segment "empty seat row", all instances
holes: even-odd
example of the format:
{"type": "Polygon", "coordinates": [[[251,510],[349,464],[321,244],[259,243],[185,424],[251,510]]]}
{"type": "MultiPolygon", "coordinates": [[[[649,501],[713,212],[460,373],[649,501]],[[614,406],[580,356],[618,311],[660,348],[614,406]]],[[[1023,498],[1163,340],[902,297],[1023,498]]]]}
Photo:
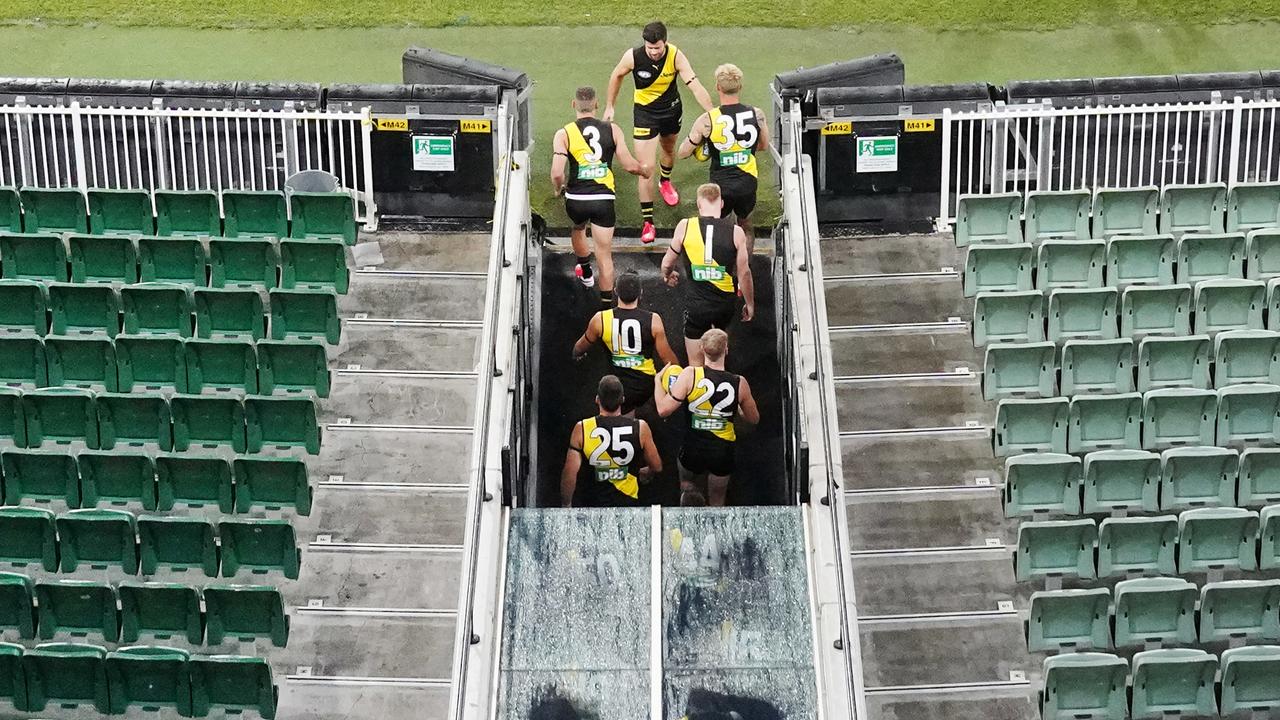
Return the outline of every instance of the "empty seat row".
{"type": "Polygon", "coordinates": [[[0,275],[7,279],[32,279],[61,282],[129,284],[160,279],[216,288],[232,286],[296,289],[332,289],[345,294],[350,286],[345,245],[339,241],[293,240],[277,241],[268,238],[232,239],[211,239],[207,251],[198,239],[146,238],[136,240],[123,236],[72,235],[65,240],[58,235],[0,233],[0,275]],[[181,254],[183,262],[176,270],[157,271],[157,262],[181,254]]]}
{"type": "Polygon", "coordinates": [[[110,392],[130,392],[136,387],[143,389],[171,389],[181,393],[200,393],[205,390],[238,390],[248,394],[270,395],[277,390],[291,392],[310,391],[327,398],[331,386],[325,346],[315,342],[217,339],[186,339],[149,335],[105,337],[22,335],[0,335],[0,384],[45,387],[100,388],[110,392]]]}
{"type": "Polygon", "coordinates": [[[1272,505],[1259,511],[1224,507],[1186,510],[1175,516],[1104,518],[1100,524],[1091,519],[1024,521],[1019,526],[1014,560],[1015,576],[1019,582],[1037,578],[1069,576],[1090,579],[1138,572],[1168,575],[1229,569],[1248,570],[1280,568],[1280,506],[1272,505]]]}
{"type": "Polygon", "coordinates": [[[259,290],[192,288],[173,283],[148,283],[117,288],[107,285],[45,283],[29,280],[0,280],[0,330],[33,331],[37,334],[105,334],[113,338],[123,328],[126,333],[170,333],[189,338],[193,333],[202,338],[222,337],[262,339],[269,334],[272,339],[315,339],[337,344],[342,334],[335,293],[322,290],[269,290],[269,311],[259,290]]]}
{"type": "Polygon", "coordinates": [[[112,449],[117,443],[132,445],[157,444],[161,450],[185,451],[193,447],[230,446],[235,452],[259,452],[265,447],[304,447],[309,454],[318,454],[321,440],[314,399],[303,397],[286,397],[191,395],[166,396],[154,393],[98,393],[77,388],[55,388],[24,391],[0,386],[0,438],[10,439],[19,447],[40,448],[46,440],[58,444],[81,441],[91,449],[112,449]]]}
{"type": "Polygon", "coordinates": [[[998,402],[992,444],[998,457],[1029,452],[1081,453],[1106,449],[1135,449],[1158,450],[1173,447],[1280,443],[1280,386],[1265,384],[1240,384],[1214,390],[1172,388],[1106,395],[1076,395],[1072,398],[1006,399],[998,402]]]}
{"type": "Polygon", "coordinates": [[[0,560],[20,566],[38,564],[48,571],[73,572],[83,564],[95,568],[117,567],[127,574],[153,575],[159,568],[197,568],[207,576],[233,577],[243,568],[259,574],[278,569],[291,579],[298,578],[300,557],[293,526],[283,519],[226,518],[216,524],[207,518],[190,516],[136,517],[130,512],[113,509],[74,509],[56,516],[46,509],[31,507],[2,507],[0,513],[4,534],[0,539],[0,560]]]}
{"type": "Polygon", "coordinates": [[[1201,649],[1189,648],[1171,648],[1141,651],[1133,655],[1132,666],[1122,657],[1099,652],[1071,653],[1046,658],[1043,667],[1043,689],[1040,695],[1041,716],[1046,720],[1072,720],[1083,717],[1111,720],[1158,718],[1177,716],[1213,717],[1255,711],[1264,712],[1280,708],[1280,687],[1274,679],[1280,670],[1280,646],[1254,646],[1226,649],[1219,658],[1201,649]]]}
{"type": "Polygon", "coordinates": [[[221,645],[227,637],[248,643],[259,637],[268,638],[278,647],[287,646],[289,621],[280,592],[275,587],[259,585],[209,585],[202,590],[178,583],[128,582],[115,587],[108,583],[70,580],[35,583],[24,574],[0,572],[0,628],[16,630],[21,638],[53,639],[58,633],[99,637],[108,642],[137,642],[142,635],[163,640],[181,636],[193,645],[221,645]]]}
{"type": "Polygon", "coordinates": [[[90,189],[86,193],[70,188],[24,188],[0,187],[0,227],[13,232],[57,232],[105,234],[180,235],[247,237],[338,238],[351,245],[356,238],[354,198],[344,192],[280,192],[239,190],[207,191],[90,189]]]}
{"type": "Polygon", "coordinates": [[[11,701],[19,712],[43,712],[50,703],[69,709],[86,704],[102,714],[125,715],[131,708],[154,710],[171,707],[182,717],[207,717],[213,708],[233,713],[254,709],[265,719],[275,718],[278,695],[269,664],[263,658],[234,655],[193,656],[181,649],[149,646],[124,647],[112,652],[95,645],[76,643],[45,643],[27,650],[13,643],[0,643],[0,697],[11,701]]]}
{"type": "Polygon", "coordinates": [[[193,455],[159,455],[153,458],[142,451],[82,452],[76,455],[59,450],[9,450],[0,453],[1,483],[4,505],[18,505],[27,500],[41,502],[62,501],[70,508],[92,508],[101,505],[139,504],[145,510],[168,511],[178,504],[196,507],[215,506],[223,513],[248,512],[254,509],[294,508],[299,515],[309,515],[313,496],[304,461],[296,458],[256,457],[237,457],[233,462],[221,457],[193,455]]]}

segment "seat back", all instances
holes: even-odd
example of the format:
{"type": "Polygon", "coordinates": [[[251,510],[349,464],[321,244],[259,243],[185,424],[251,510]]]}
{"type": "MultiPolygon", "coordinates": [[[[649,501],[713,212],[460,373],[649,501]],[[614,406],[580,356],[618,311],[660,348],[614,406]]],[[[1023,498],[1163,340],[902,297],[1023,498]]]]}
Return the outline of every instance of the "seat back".
{"type": "Polygon", "coordinates": [[[280,261],[278,245],[270,239],[214,239],[209,242],[210,266],[210,285],[215,288],[235,287],[240,288],[262,287],[268,289],[277,287],[280,261]]]}
{"type": "Polygon", "coordinates": [[[1273,227],[1250,231],[1246,238],[1246,253],[1245,266],[1247,279],[1266,281],[1276,277],[1280,277],[1280,228],[1273,227]]]}
{"type": "Polygon", "coordinates": [[[1113,395],[1080,395],[1072,398],[1069,412],[1068,453],[1085,453],[1096,450],[1113,449],[1141,449],[1142,396],[1139,392],[1113,395]]]}
{"type": "Polygon", "coordinates": [[[154,235],[155,229],[150,194],[144,190],[90,189],[87,194],[90,231],[96,235],[133,235],[154,235]]]}
{"type": "Polygon", "coordinates": [[[44,342],[38,337],[8,336],[0,335],[0,383],[26,385],[36,387],[44,387],[49,385],[46,354],[44,342]]]}
{"type": "Polygon", "coordinates": [[[69,237],[71,277],[74,282],[108,282],[135,283],[138,278],[138,265],[136,249],[132,240],[127,237],[107,237],[91,235],[73,235],[69,237]]]}
{"type": "Polygon", "coordinates": [[[222,192],[222,198],[224,213],[224,235],[230,238],[253,237],[265,237],[282,238],[288,236],[288,213],[285,196],[279,192],[235,190],[222,192]]]}
{"type": "Polygon", "coordinates": [[[995,342],[1045,342],[1043,295],[1037,291],[1023,292],[980,293],[976,296],[974,308],[973,335],[975,347],[982,347],[995,342]]]}
{"type": "Polygon", "coordinates": [[[1115,587],[1115,644],[1116,648],[1144,646],[1150,643],[1193,644],[1196,640],[1195,609],[1198,593],[1194,584],[1182,578],[1157,577],[1121,580],[1115,587]]]}
{"type": "Polygon", "coordinates": [[[1143,448],[1154,450],[1177,446],[1208,446],[1214,444],[1217,403],[1217,394],[1211,391],[1187,388],[1167,388],[1152,390],[1144,393],[1143,448]]]}
{"type": "Polygon", "coordinates": [[[19,235],[0,233],[0,256],[4,259],[2,267],[4,279],[28,279],[66,282],[70,276],[66,248],[61,236],[46,234],[19,235]]]}
{"type": "Polygon", "coordinates": [[[248,393],[257,393],[259,389],[258,382],[257,354],[253,343],[245,340],[222,339],[212,340],[191,340],[184,343],[189,393],[199,393],[208,389],[223,390],[238,390],[248,393]]]}
{"type": "Polygon", "coordinates": [[[1225,230],[1232,232],[1257,228],[1280,227],[1280,183],[1255,182],[1253,183],[1236,183],[1229,192],[1225,230]]]}
{"type": "Polygon", "coordinates": [[[341,327],[337,310],[337,297],[332,291],[310,290],[272,290],[270,294],[271,310],[271,338],[278,340],[296,338],[304,340],[322,340],[331,345],[338,344],[341,334],[341,327]]]}
{"type": "Polygon", "coordinates": [[[119,336],[115,341],[119,390],[124,393],[136,390],[174,390],[180,393],[188,392],[185,352],[181,340],[173,337],[119,336]]]}
{"type": "Polygon", "coordinates": [[[1186,507],[1201,506],[1234,505],[1239,456],[1237,450],[1218,447],[1181,447],[1165,450],[1162,454],[1162,472],[1160,494],[1160,508],[1165,509],[1178,509],[1186,507]]]}
{"type": "Polygon", "coordinates": [[[119,443],[134,446],[155,445],[162,451],[170,451],[173,446],[172,423],[170,407],[164,396],[157,394],[130,394],[102,393],[96,397],[98,416],[100,444],[103,449],[109,450],[119,443]]]}
{"type": "Polygon", "coordinates": [[[1225,715],[1252,710],[1263,711],[1280,709],[1280,689],[1275,682],[1276,673],[1280,673],[1280,647],[1272,646],[1232,647],[1221,653],[1221,712],[1225,715]]]}
{"type": "Polygon", "coordinates": [[[1201,508],[1183,511],[1179,517],[1179,547],[1178,562],[1180,574],[1211,569],[1231,568],[1248,571],[1257,568],[1257,543],[1259,527],[1259,516],[1257,512],[1238,508],[1201,508]]]}
{"type": "Polygon", "coordinates": [[[1104,518],[1100,525],[1098,539],[1098,565],[1099,575],[1104,577],[1124,574],[1132,571],[1166,573],[1172,573],[1175,567],[1175,551],[1178,526],[1175,517],[1167,515],[1148,517],[1118,517],[1104,518]]]}
{"type": "Polygon", "coordinates": [[[1018,541],[1015,559],[1015,573],[1019,581],[1025,581],[1037,577],[1065,575],[1088,579],[1095,577],[1094,552],[1098,537],[1098,528],[1091,519],[1077,519],[1076,520],[1028,521],[1021,523],[1018,530],[1018,541]]]}
{"type": "Polygon", "coordinates": [[[1043,290],[1061,288],[1099,288],[1103,286],[1106,244],[1101,241],[1064,240],[1060,241],[1045,241],[1039,246],[1036,256],[1036,288],[1043,290]]]}
{"type": "Polygon", "coordinates": [[[82,452],[76,457],[80,475],[81,500],[83,507],[94,507],[100,503],[119,504],[136,503],[146,510],[154,510],[156,506],[156,486],[154,461],[147,453],[139,451],[114,451],[110,452],[82,452]]]}
{"type": "MultiPolygon", "coordinates": [[[[126,574],[135,574],[138,568],[137,525],[133,515],[125,511],[108,509],[80,509],[69,511],[57,516],[56,521],[59,537],[61,568],[64,572],[75,572],[81,563],[97,569],[113,566],[120,567],[126,574]]],[[[114,595],[112,602],[114,612],[114,595]]]]}
{"type": "Polygon", "coordinates": [[[108,338],[72,337],[48,337],[45,342],[50,384],[57,386],[71,386],[85,388],[98,388],[114,392],[118,387],[117,360],[113,342],[108,338]]]}
{"type": "Polygon", "coordinates": [[[1262,281],[1233,279],[1204,280],[1196,286],[1194,296],[1194,331],[1200,334],[1211,334],[1226,330],[1263,329],[1263,311],[1266,306],[1266,286],[1262,281]]]}
{"type": "MultiPolygon", "coordinates": [[[[31,581],[26,575],[20,573],[0,572],[0,628],[17,630],[19,637],[32,640],[35,636],[35,614],[33,589],[31,581]]],[[[0,697],[12,697],[12,690],[6,687],[5,681],[10,677],[3,672],[11,668],[4,665],[4,660],[0,660],[0,697]]],[[[0,648],[0,657],[4,657],[4,652],[0,648]]]]}
{"type": "Polygon", "coordinates": [[[1067,448],[1068,415],[1069,403],[1066,398],[1044,399],[1005,399],[998,403],[993,438],[994,451],[997,457],[1033,452],[1052,452],[1065,453],[1067,448]]]}
{"type": "Polygon", "coordinates": [[[1127,664],[1123,658],[1104,653],[1082,652],[1057,655],[1046,658],[1043,665],[1044,691],[1041,697],[1041,716],[1047,720],[1057,720],[1092,715],[1113,718],[1125,717],[1127,664]]]}
{"type": "Polygon", "coordinates": [[[1267,384],[1245,384],[1225,387],[1218,390],[1217,427],[1216,434],[1219,445],[1231,445],[1260,442],[1273,443],[1280,439],[1280,386],[1267,384]]]}
{"type": "Polygon", "coordinates": [[[27,680],[28,711],[41,713],[51,701],[66,707],[90,702],[99,713],[110,713],[105,667],[106,649],[94,645],[63,643],[46,643],[26,651],[22,657],[24,673],[27,680]]]}
{"type": "Polygon", "coordinates": [[[170,510],[177,502],[196,507],[215,504],[222,513],[233,512],[233,479],[231,466],[224,458],[213,456],[187,455],[161,455],[156,458],[158,485],[158,509],[170,510]]]}
{"type": "Polygon", "coordinates": [[[1217,669],[1217,658],[1203,650],[1190,648],[1177,648],[1143,651],[1135,654],[1133,660],[1131,713],[1135,717],[1159,717],[1162,713],[1178,712],[1197,715],[1214,716],[1218,714],[1214,682],[1217,669]]]}
{"type": "MultiPolygon", "coordinates": [[[[1033,249],[1030,244],[1019,243],[1003,245],[973,245],[966,249],[962,288],[965,297],[973,297],[979,292],[1010,291],[1027,291],[1032,289],[1033,249]]],[[[344,247],[338,243],[339,250],[344,247]]]]}
{"type": "Polygon", "coordinates": [[[1132,285],[1170,285],[1174,283],[1174,271],[1173,266],[1177,241],[1170,235],[1152,235],[1148,236],[1117,236],[1107,240],[1106,271],[1106,284],[1120,288],[1132,285]]]}
{"type": "Polygon", "coordinates": [[[41,508],[16,507],[0,507],[0,560],[21,567],[31,564],[38,564],[47,572],[56,572],[58,565],[58,553],[55,520],[53,511],[41,508]]]}
{"type": "Polygon", "coordinates": [[[1085,240],[1089,238],[1089,222],[1092,197],[1087,190],[1068,191],[1037,191],[1029,193],[1026,200],[1026,224],[1025,233],[1027,240],[1035,242],[1054,239],[1085,240]]]}
{"type": "Polygon", "coordinates": [[[121,642],[135,642],[144,636],[165,640],[175,637],[183,637],[193,645],[202,645],[204,630],[201,613],[199,592],[194,588],[179,583],[130,582],[120,584],[118,591],[121,604],[121,642]]]}
{"type": "Polygon", "coordinates": [[[251,397],[245,399],[244,406],[248,452],[260,452],[265,446],[284,447],[304,447],[309,454],[315,455],[320,452],[321,438],[315,402],[312,398],[294,397],[283,398],[273,397],[251,397]]]}
{"type": "Polygon", "coordinates": [[[47,333],[48,328],[46,291],[40,283],[29,280],[16,280],[2,279],[0,283],[0,331],[9,332],[30,330],[43,337],[47,333]]]}
{"type": "Polygon", "coordinates": [[[201,338],[223,337],[261,339],[265,333],[265,315],[260,294],[254,290],[198,289],[195,293],[197,335],[201,338]]]}
{"type": "Polygon", "coordinates": [[[278,692],[272,681],[270,666],[264,658],[221,655],[194,658],[190,661],[192,688],[193,713],[197,716],[206,716],[212,707],[235,709],[256,709],[264,720],[275,718],[278,692]]]}
{"type": "Polygon", "coordinates": [[[1145,337],[1138,343],[1137,388],[1141,393],[1154,389],[1179,387],[1205,389],[1209,388],[1210,340],[1205,334],[1186,337],[1145,337]]]}
{"type": "Polygon", "coordinates": [[[1048,302],[1047,327],[1047,339],[1054,342],[1073,339],[1112,339],[1117,337],[1118,331],[1117,319],[1118,293],[1114,288],[1099,289],[1056,289],[1050,292],[1048,302]]]}
{"type": "Polygon", "coordinates": [[[1093,588],[1082,590],[1041,591],[1032,594],[1030,601],[1030,612],[1028,624],[1028,651],[1037,652],[1067,648],[1106,648],[1110,645],[1108,622],[1108,609],[1111,593],[1105,588],[1093,588]]]}
{"type": "Polygon", "coordinates": [[[208,640],[210,644],[220,644],[226,636],[232,636],[243,642],[252,642],[255,637],[270,637],[274,646],[283,647],[287,644],[289,624],[280,592],[275,587],[256,585],[210,585],[204,591],[208,622],[207,627],[208,640]]]}
{"type": "Polygon", "coordinates": [[[245,414],[244,407],[238,398],[230,397],[190,395],[174,395],[170,403],[173,419],[174,449],[182,453],[194,446],[206,447],[229,446],[237,452],[245,452],[245,414]]]}
{"type": "Polygon", "coordinates": [[[204,518],[175,516],[171,517],[144,517],[137,522],[140,540],[142,569],[144,574],[154,574],[158,567],[179,568],[200,568],[206,576],[213,577],[217,575],[219,560],[213,524],[204,518]]]}
{"type": "Polygon", "coordinates": [[[191,715],[191,691],[188,664],[189,652],[173,648],[140,646],[122,648],[107,655],[106,664],[109,695],[113,713],[123,714],[132,706],[152,711],[167,707],[174,707],[181,716],[191,715]]]}
{"type": "Polygon", "coordinates": [[[234,460],[235,492],[235,504],[238,512],[249,512],[258,506],[273,510],[292,506],[300,516],[310,515],[312,500],[312,489],[308,481],[306,464],[301,460],[293,458],[245,457],[234,460]]]}
{"type": "Polygon", "coordinates": [[[1262,330],[1233,330],[1220,333],[1214,338],[1215,372],[1215,384],[1219,387],[1242,383],[1265,383],[1280,384],[1280,333],[1262,330]]]}
{"type": "Polygon", "coordinates": [[[1062,395],[1069,396],[1085,393],[1127,393],[1133,391],[1134,343],[1126,337],[1108,340],[1090,340],[1078,339],[1066,341],[1062,347],[1061,365],[1062,381],[1062,395]]]}
{"type": "Polygon", "coordinates": [[[1176,234],[1191,232],[1220,233],[1224,231],[1227,190],[1225,183],[1208,184],[1166,184],[1161,192],[1159,224],[1162,233],[1176,234]]]}
{"type": "Polygon", "coordinates": [[[26,232],[53,232],[88,233],[88,214],[85,197],[80,190],[71,188],[24,188],[20,192],[24,214],[24,228],[26,232]]]}
{"type": "Polygon", "coordinates": [[[65,502],[68,507],[75,508],[80,506],[78,471],[74,456],[61,451],[21,450],[7,450],[0,454],[0,462],[3,466],[5,481],[5,501],[14,505],[24,499],[33,499],[46,501],[57,500],[65,502]]]}
{"type": "Polygon", "coordinates": [[[156,209],[156,234],[162,236],[182,235],[195,236],[221,236],[221,221],[217,196],[213,192],[195,191],[158,190],[154,194],[156,209]]]}
{"type": "Polygon", "coordinates": [[[336,238],[351,246],[356,242],[357,233],[354,201],[349,194],[341,192],[290,192],[288,196],[291,216],[290,236],[296,238],[336,238]]]}
{"type": "Polygon", "coordinates": [[[154,282],[158,281],[181,283],[199,287],[205,285],[208,262],[204,247],[197,238],[162,237],[141,237],[138,242],[140,277],[143,282],[154,282]]]}
{"type": "Polygon", "coordinates": [[[1241,452],[1240,459],[1237,492],[1237,503],[1242,506],[1261,506],[1280,502],[1280,448],[1246,448],[1241,452]]]}
{"type": "Polygon", "coordinates": [[[119,331],[121,320],[121,305],[118,293],[111,286],[99,285],[55,284],[48,286],[53,333],[60,334],[104,332],[113,339],[119,331]]]}
{"type": "Polygon", "coordinates": [[[220,521],[219,530],[222,552],[222,573],[224,577],[234,577],[242,568],[256,571],[282,571],[289,579],[298,579],[300,555],[296,543],[293,527],[286,520],[266,519],[235,519],[220,521]]]}
{"type": "Polygon", "coordinates": [[[1179,283],[1195,284],[1203,280],[1244,277],[1245,236],[1241,233],[1195,233],[1182,236],[1178,242],[1175,269],[1175,280],[1179,283]]]}
{"type": "MultiPolygon", "coordinates": [[[[280,242],[280,287],[287,289],[311,289],[333,291],[343,295],[349,290],[349,273],[346,256],[346,246],[340,241],[309,240],[287,241],[280,242]]],[[[1010,258],[1002,256],[998,262],[983,265],[976,269],[982,276],[973,280],[980,287],[992,282],[1000,286],[993,289],[1027,290],[1031,288],[1031,275],[1032,263],[1030,246],[1025,246],[1023,255],[1017,258],[1016,266],[1009,265],[1010,258]],[[1011,271],[1015,274],[1012,278],[1006,274],[1011,271]]]]}
{"type": "Polygon", "coordinates": [[[1116,235],[1153,235],[1157,233],[1157,217],[1159,190],[1154,187],[1098,190],[1094,195],[1092,232],[1095,238],[1106,238],[1116,235]]]}
{"type": "Polygon", "coordinates": [[[1088,453],[1084,458],[1083,471],[1083,512],[1087,514],[1106,513],[1115,510],[1140,510],[1154,513],[1158,508],[1158,491],[1161,474],[1161,464],[1159,455],[1148,451],[1136,450],[1102,450],[1088,453]]]}
{"type": "MultiPolygon", "coordinates": [[[[264,394],[271,394],[280,389],[290,392],[310,391],[322,398],[329,397],[331,378],[328,367],[325,346],[321,343],[298,341],[274,341],[265,340],[257,342],[258,376],[259,391],[264,394]]],[[[1042,365],[1040,373],[1053,376],[1053,346],[1041,345],[1042,360],[1046,347],[1048,352],[1047,365],[1042,365]]],[[[1022,376],[1019,370],[1017,380],[1010,378],[1009,383],[1022,382],[1022,376]]],[[[1039,381],[1043,389],[1043,376],[1039,381]]],[[[1052,394],[1051,386],[1047,394],[1052,394]]],[[[1048,381],[1052,384],[1052,376],[1048,381]]]]}
{"type": "Polygon", "coordinates": [[[1275,640],[1280,639],[1280,580],[1232,580],[1206,583],[1201,592],[1199,638],[1202,643],[1235,639],[1256,639],[1275,640]]]}
{"type": "Polygon", "coordinates": [[[191,337],[193,329],[194,303],[189,287],[176,283],[146,283],[121,288],[125,332],[132,334],[175,334],[185,338],[191,337]]]}
{"type": "Polygon", "coordinates": [[[1121,296],[1120,335],[1137,339],[1149,335],[1167,335],[1184,336],[1190,334],[1190,310],[1192,293],[1189,284],[1151,287],[1133,286],[1125,288],[1121,296]]]}
{"type": "Polygon", "coordinates": [[[120,633],[115,592],[110,584],[91,581],[69,580],[36,583],[36,592],[39,619],[38,626],[40,638],[50,639],[62,631],[77,636],[89,635],[100,636],[107,642],[116,642],[120,633]]]}

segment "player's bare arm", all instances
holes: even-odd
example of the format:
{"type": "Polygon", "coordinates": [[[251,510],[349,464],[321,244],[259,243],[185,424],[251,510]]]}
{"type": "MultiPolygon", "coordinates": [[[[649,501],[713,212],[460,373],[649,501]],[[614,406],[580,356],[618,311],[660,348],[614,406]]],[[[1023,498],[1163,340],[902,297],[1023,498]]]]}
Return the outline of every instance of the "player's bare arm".
{"type": "Polygon", "coordinates": [[[660,360],[665,368],[666,365],[678,364],[678,359],[672,350],[668,342],[663,321],[660,316],[655,313],[652,317],[652,322],[651,331],[654,338],[655,347],[660,360]]]}
{"type": "Polygon", "coordinates": [[[759,130],[759,137],[754,151],[758,154],[768,150],[771,142],[769,132],[769,125],[766,117],[763,111],[759,108],[755,108],[756,117],[759,130]]]}
{"type": "Polygon", "coordinates": [[[619,62],[612,71],[607,88],[606,103],[601,119],[606,122],[612,122],[615,116],[615,104],[624,78],[634,69],[632,51],[627,49],[623,54],[619,62]]]}
{"type": "Polygon", "coordinates": [[[689,134],[677,150],[677,156],[681,159],[687,158],[693,154],[699,145],[703,143],[709,135],[711,130],[711,123],[709,113],[703,113],[694,122],[689,134]]]}
{"type": "Polygon", "coordinates": [[[760,417],[759,411],[751,391],[749,383],[745,377],[740,377],[739,382],[739,417],[747,423],[754,425],[759,423],[760,417]]]}
{"type": "Polygon", "coordinates": [[[602,333],[602,320],[601,313],[597,312],[591,318],[583,334],[576,342],[573,349],[573,357],[575,361],[581,360],[586,354],[594,343],[598,341],[602,333]]]}
{"type": "Polygon", "coordinates": [[[737,266],[736,270],[740,289],[744,302],[742,317],[744,321],[751,321],[754,316],[754,288],[753,279],[749,263],[750,257],[750,245],[745,233],[741,227],[735,227],[735,245],[737,249],[737,266]]]}
{"type": "Polygon", "coordinates": [[[649,424],[643,420],[639,420],[641,448],[645,458],[646,466],[643,471],[649,474],[653,474],[660,473],[663,468],[662,459],[656,447],[649,424]]]}
{"type": "Polygon", "coordinates": [[[675,60],[675,64],[678,76],[692,92],[700,107],[707,111],[711,110],[715,106],[708,92],[697,78],[683,50],[678,50],[675,60]]]}
{"type": "Polygon", "coordinates": [[[662,386],[661,375],[655,375],[655,406],[660,416],[668,417],[676,411],[683,403],[692,389],[696,369],[691,367],[683,370],[673,385],[669,394],[662,386]]]}
{"type": "Polygon", "coordinates": [[[568,156],[566,132],[561,128],[553,137],[553,154],[551,172],[551,180],[556,197],[563,193],[566,184],[566,168],[568,156]]]}
{"type": "Polygon", "coordinates": [[[615,156],[619,161],[623,170],[631,174],[648,179],[652,176],[653,167],[639,162],[631,153],[626,144],[624,135],[620,127],[615,123],[611,123],[615,149],[615,156]]]}
{"type": "Polygon", "coordinates": [[[561,506],[567,508],[572,507],[573,498],[576,488],[576,482],[581,462],[581,449],[583,445],[583,435],[582,422],[576,423],[572,432],[561,479],[561,506]]]}
{"type": "Polygon", "coordinates": [[[675,269],[682,246],[688,220],[683,218],[676,226],[673,235],[672,241],[663,257],[660,270],[662,278],[668,286],[675,287],[678,282],[678,274],[675,269]]]}

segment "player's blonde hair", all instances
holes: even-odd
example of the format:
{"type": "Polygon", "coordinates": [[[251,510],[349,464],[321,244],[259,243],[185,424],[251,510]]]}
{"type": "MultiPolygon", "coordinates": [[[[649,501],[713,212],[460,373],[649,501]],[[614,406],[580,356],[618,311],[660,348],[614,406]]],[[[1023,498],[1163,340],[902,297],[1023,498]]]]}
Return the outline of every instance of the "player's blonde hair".
{"type": "Polygon", "coordinates": [[[706,331],[701,338],[701,343],[704,354],[709,360],[718,361],[723,359],[727,351],[728,339],[727,333],[723,330],[717,328],[713,328],[706,331]]]}
{"type": "Polygon", "coordinates": [[[740,93],[742,86],[743,76],[742,71],[735,65],[728,62],[717,67],[715,71],[716,87],[721,93],[733,95],[740,93]]]}
{"type": "Polygon", "coordinates": [[[710,203],[720,200],[721,196],[721,190],[719,185],[715,183],[704,183],[697,188],[697,196],[699,200],[710,203]]]}

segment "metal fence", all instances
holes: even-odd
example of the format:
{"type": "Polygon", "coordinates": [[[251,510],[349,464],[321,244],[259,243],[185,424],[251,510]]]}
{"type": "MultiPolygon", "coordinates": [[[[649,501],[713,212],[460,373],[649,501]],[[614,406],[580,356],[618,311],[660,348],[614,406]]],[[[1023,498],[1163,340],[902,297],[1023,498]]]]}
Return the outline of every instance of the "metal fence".
{"type": "Polygon", "coordinates": [[[95,108],[73,103],[68,106],[0,106],[0,186],[45,188],[175,190],[224,191],[228,190],[283,191],[286,179],[297,172],[318,169],[336,175],[341,189],[354,196],[358,220],[371,227],[375,217],[370,133],[372,128],[368,110],[349,112],[144,108],[95,108]]]}
{"type": "Polygon", "coordinates": [[[1090,190],[1198,183],[1274,182],[1280,179],[1280,147],[1276,134],[1278,100],[1246,101],[1237,97],[1234,102],[1224,102],[1059,108],[1046,105],[1000,105],[988,110],[965,112],[943,111],[939,227],[955,223],[957,196],[1017,192],[1025,196],[1035,191],[1090,190]]]}

